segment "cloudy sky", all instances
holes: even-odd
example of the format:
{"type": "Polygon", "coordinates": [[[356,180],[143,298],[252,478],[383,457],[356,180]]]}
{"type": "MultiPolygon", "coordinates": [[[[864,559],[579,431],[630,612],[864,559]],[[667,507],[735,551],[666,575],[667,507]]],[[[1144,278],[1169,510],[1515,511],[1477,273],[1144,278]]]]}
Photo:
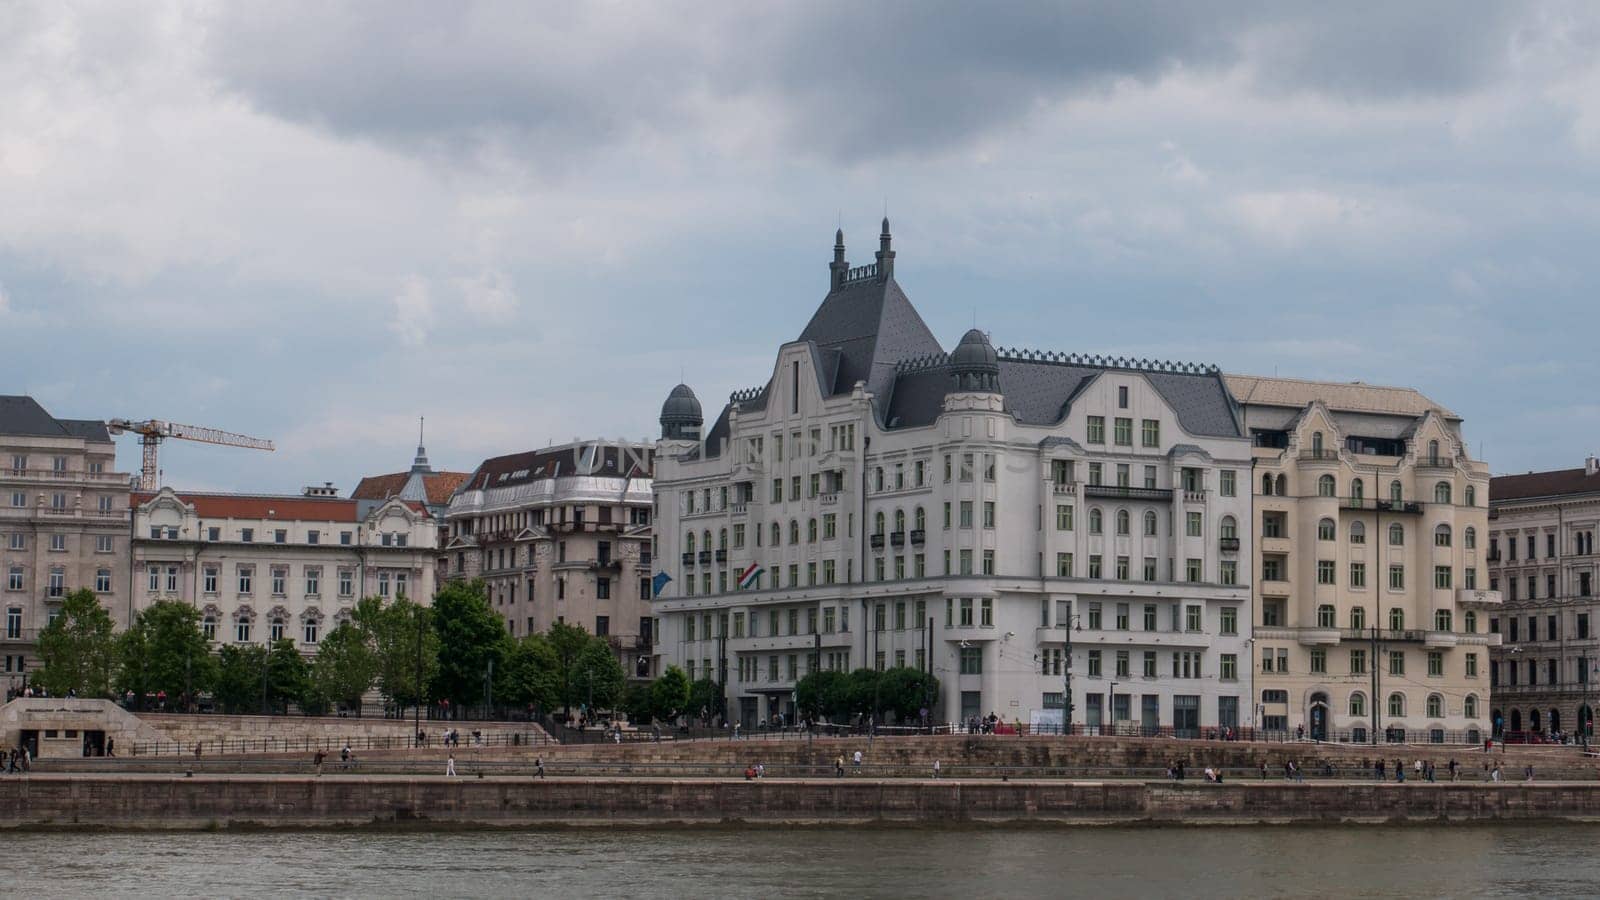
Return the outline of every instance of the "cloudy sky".
{"type": "MultiPolygon", "coordinates": [[[[680,371],[707,404],[766,379],[777,344],[796,336],[824,291],[834,227],[843,224],[852,262],[868,262],[885,205],[894,224],[899,280],[947,346],[975,321],[1003,345],[1189,359],[1244,372],[1415,385],[1466,417],[1469,438],[1497,472],[1573,466],[1600,447],[1594,288],[1600,281],[1600,19],[1591,3],[1012,3],[885,2],[492,4],[275,2],[206,5],[37,3],[0,5],[0,393],[30,392],[59,416],[162,418],[271,437],[275,454],[169,443],[165,478],[180,487],[282,491],[407,466],[422,414],[434,463],[468,470],[483,457],[583,435],[645,437],[680,371]]],[[[138,448],[124,437],[122,466],[135,467],[138,448]]]]}

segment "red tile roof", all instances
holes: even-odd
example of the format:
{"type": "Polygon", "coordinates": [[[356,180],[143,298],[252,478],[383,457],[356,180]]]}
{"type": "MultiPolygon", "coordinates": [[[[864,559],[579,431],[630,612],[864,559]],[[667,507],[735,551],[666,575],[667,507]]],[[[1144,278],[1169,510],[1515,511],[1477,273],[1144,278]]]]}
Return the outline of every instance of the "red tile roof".
{"type": "MultiPolygon", "coordinates": [[[[409,471],[364,477],[352,492],[351,499],[382,500],[397,496],[403,488],[409,476],[409,471]]],[[[463,472],[437,472],[424,476],[428,504],[446,505],[455,491],[471,474],[463,472]]]]}
{"type": "MultiPolygon", "coordinates": [[[[261,495],[178,493],[178,500],[195,507],[197,514],[203,518],[226,518],[346,522],[357,523],[357,502],[353,499],[331,498],[311,498],[295,495],[261,495]]],[[[152,493],[135,492],[132,496],[134,506],[141,505],[154,497],[152,493]]]]}
{"type": "Polygon", "coordinates": [[[1493,477],[1490,484],[1490,502],[1600,492],[1600,474],[1587,475],[1584,468],[1560,470],[1493,477]]]}

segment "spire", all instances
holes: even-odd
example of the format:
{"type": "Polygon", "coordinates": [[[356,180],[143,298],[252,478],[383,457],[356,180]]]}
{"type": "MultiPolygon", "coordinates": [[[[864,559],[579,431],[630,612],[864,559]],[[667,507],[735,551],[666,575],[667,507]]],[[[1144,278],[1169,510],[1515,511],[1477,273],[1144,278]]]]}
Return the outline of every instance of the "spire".
{"type": "Polygon", "coordinates": [[[878,279],[885,282],[893,276],[893,262],[895,254],[891,247],[891,237],[889,221],[886,214],[882,221],[882,229],[880,235],[880,250],[876,253],[878,279]]]}
{"type": "Polygon", "coordinates": [[[424,435],[425,417],[419,417],[419,438],[416,453],[411,470],[414,473],[431,473],[432,471],[424,445],[424,435]]]}
{"type": "Polygon", "coordinates": [[[839,287],[844,283],[848,270],[848,264],[845,258],[845,251],[842,227],[836,231],[836,240],[833,249],[833,259],[830,265],[830,291],[839,287]]]}

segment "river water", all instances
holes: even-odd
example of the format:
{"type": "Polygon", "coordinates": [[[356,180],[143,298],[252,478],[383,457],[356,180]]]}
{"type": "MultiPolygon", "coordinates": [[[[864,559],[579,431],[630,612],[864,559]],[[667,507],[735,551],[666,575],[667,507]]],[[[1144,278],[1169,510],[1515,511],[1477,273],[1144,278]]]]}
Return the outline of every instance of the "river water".
{"type": "Polygon", "coordinates": [[[1600,889],[1600,826],[1423,826],[974,829],[963,828],[603,829],[572,831],[409,833],[331,832],[78,834],[0,834],[0,896],[269,897],[273,896],[446,897],[816,897],[992,896],[1197,897],[1511,897],[1594,896],[1600,889]]]}

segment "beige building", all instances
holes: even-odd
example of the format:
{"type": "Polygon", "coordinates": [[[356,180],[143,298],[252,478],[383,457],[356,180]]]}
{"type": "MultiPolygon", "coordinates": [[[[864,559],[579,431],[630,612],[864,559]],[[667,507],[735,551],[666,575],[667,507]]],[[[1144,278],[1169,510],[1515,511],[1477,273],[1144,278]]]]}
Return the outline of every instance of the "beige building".
{"type": "Polygon", "coordinates": [[[373,595],[387,599],[405,596],[427,605],[434,596],[438,527],[422,506],[391,499],[363,513],[358,501],[327,496],[328,488],[311,488],[301,495],[182,494],[166,487],[155,494],[134,494],[133,593],[137,610],[160,600],[178,600],[198,607],[207,636],[217,643],[262,643],[286,637],[295,640],[304,652],[313,652],[321,635],[349,618],[358,599],[373,595]]]}
{"type": "Polygon", "coordinates": [[[1490,487],[1491,506],[1488,556],[1490,587],[1502,591],[1504,605],[1489,625],[1504,641],[1495,651],[1491,673],[1495,700],[1492,712],[1496,729],[1512,734],[1582,733],[1581,724],[1593,721],[1591,692],[1600,669],[1600,644],[1597,640],[1596,578],[1600,570],[1595,552],[1595,534],[1600,531],[1600,460],[1590,456],[1580,468],[1494,477],[1490,487]]]}
{"type": "Polygon", "coordinates": [[[1256,693],[1263,724],[1320,739],[1359,742],[1386,740],[1476,742],[1489,733],[1489,653],[1501,636],[1491,633],[1489,617],[1500,601],[1486,580],[1489,473],[1484,463],[1470,459],[1458,416],[1412,389],[1228,375],[1254,443],[1255,620],[1256,693]]]}
{"type": "Polygon", "coordinates": [[[5,614],[0,633],[0,690],[19,690],[30,668],[36,665],[35,644],[39,632],[52,620],[66,594],[81,588],[93,589],[120,628],[129,620],[128,473],[115,471],[115,446],[102,421],[56,419],[28,396],[0,396],[0,580],[0,610],[5,614]]]}
{"type": "Polygon", "coordinates": [[[442,583],[448,576],[448,558],[443,549],[448,542],[448,528],[446,518],[451,498],[470,473],[433,470],[419,435],[419,443],[411,468],[407,471],[363,477],[351,494],[351,498],[359,502],[358,513],[364,515],[383,502],[393,499],[422,504],[438,526],[440,532],[437,545],[441,549],[436,561],[436,583],[442,583]]]}
{"type": "Polygon", "coordinates": [[[516,637],[544,631],[555,622],[577,625],[609,639],[627,673],[638,674],[638,661],[651,656],[652,445],[593,441],[486,459],[457,491],[449,506],[446,557],[450,578],[484,578],[491,605],[516,637]]]}

